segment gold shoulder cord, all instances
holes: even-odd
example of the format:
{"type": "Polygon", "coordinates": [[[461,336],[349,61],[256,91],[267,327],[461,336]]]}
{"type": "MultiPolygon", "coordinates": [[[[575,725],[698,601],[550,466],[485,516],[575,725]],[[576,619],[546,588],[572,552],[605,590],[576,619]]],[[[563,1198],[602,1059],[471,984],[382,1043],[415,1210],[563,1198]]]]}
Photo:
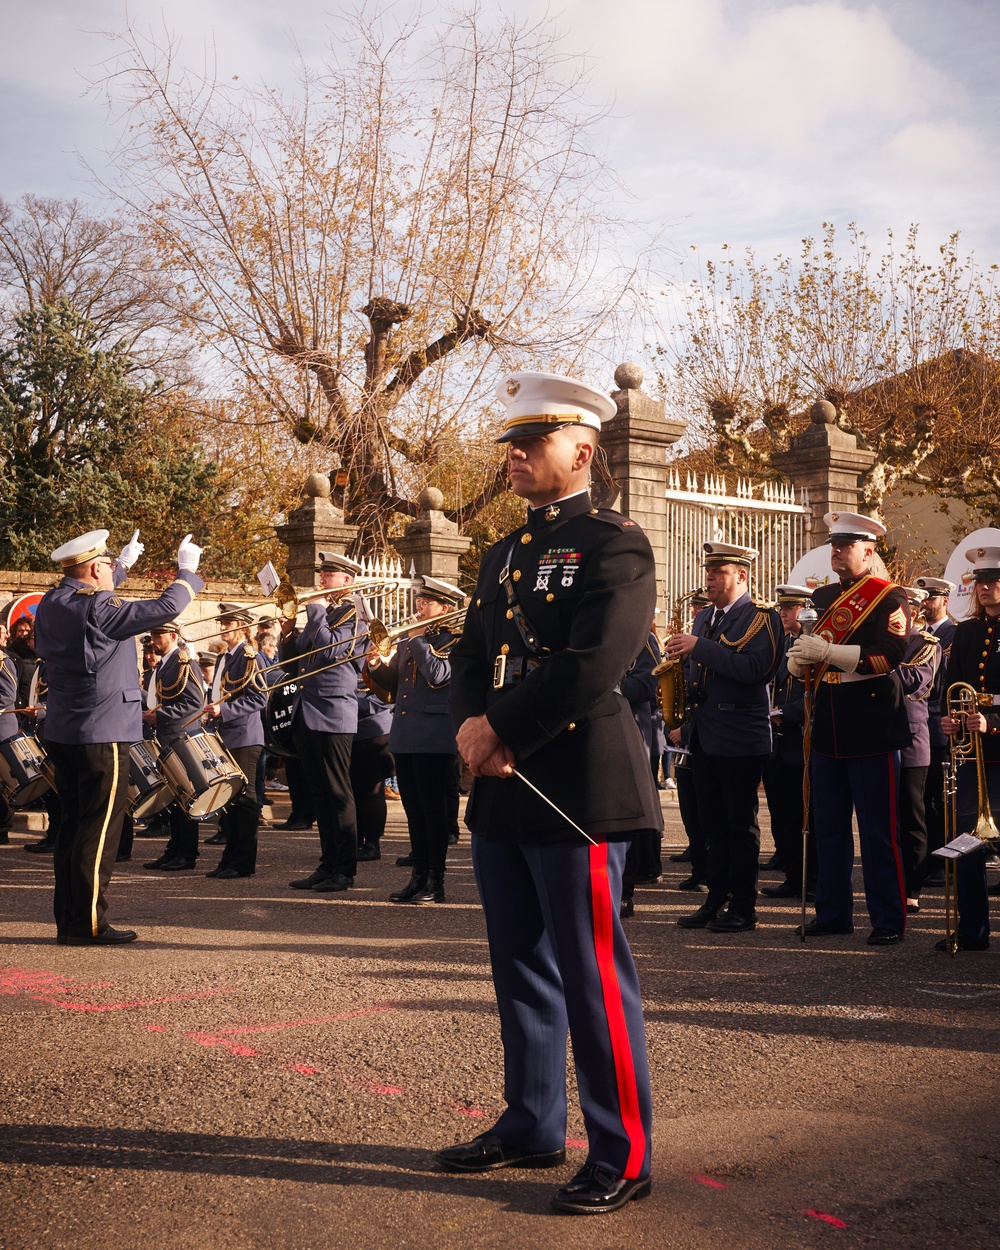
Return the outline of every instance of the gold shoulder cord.
{"type": "Polygon", "coordinates": [[[159,678],[156,683],[157,699],[159,703],[178,698],[186,688],[191,673],[190,656],[179,659],[178,675],[176,680],[170,687],[164,687],[159,678]]]}
{"type": "Polygon", "coordinates": [[[753,619],[744,635],[739,640],[731,640],[724,637],[718,639],[723,645],[731,647],[740,652],[747,644],[768,622],[768,611],[758,611],[753,619]]]}
{"type": "Polygon", "coordinates": [[[223,690],[229,700],[243,691],[253,682],[259,690],[260,682],[256,680],[259,670],[255,662],[256,653],[251,647],[247,646],[244,651],[245,668],[241,677],[231,682],[227,674],[223,674],[222,684],[223,690]]]}

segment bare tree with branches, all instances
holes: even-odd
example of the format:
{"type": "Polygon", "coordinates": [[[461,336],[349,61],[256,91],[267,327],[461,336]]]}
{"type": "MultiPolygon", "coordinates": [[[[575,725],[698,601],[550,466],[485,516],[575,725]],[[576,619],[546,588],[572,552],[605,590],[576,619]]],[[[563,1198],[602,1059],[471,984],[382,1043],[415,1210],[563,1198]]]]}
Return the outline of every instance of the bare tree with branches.
{"type": "MultiPolygon", "coordinates": [[[[624,223],[607,204],[615,187],[591,140],[600,112],[588,101],[585,70],[563,52],[558,33],[548,20],[522,26],[501,18],[491,27],[476,10],[455,16],[428,41],[415,24],[391,29],[388,17],[358,14],[350,35],[317,71],[302,67],[299,89],[291,95],[270,88],[220,84],[211,68],[199,74],[180,69],[175,46],[144,39],[133,29],[118,37],[116,68],[106,81],[110,99],[128,122],[117,154],[118,192],[174,280],[173,302],[181,318],[302,442],[349,471],[348,510],[368,541],[384,541],[394,512],[413,513],[408,480],[430,471],[462,429],[480,420],[490,378],[508,363],[573,364],[599,330],[607,333],[632,294],[634,273],[611,265],[609,246],[624,223]]],[[[506,484],[494,460],[478,493],[455,511],[461,520],[472,516],[506,484]]]]}

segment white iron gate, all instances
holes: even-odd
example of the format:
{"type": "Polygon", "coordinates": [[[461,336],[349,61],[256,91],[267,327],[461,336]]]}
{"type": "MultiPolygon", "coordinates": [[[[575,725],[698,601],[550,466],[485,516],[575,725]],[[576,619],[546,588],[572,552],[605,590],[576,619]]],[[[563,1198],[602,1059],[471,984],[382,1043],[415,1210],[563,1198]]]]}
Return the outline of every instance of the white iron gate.
{"type": "Polygon", "coordinates": [[[724,475],[705,476],[700,487],[696,475],[688,471],[682,486],[681,473],[674,467],[668,471],[667,492],[666,608],[669,620],[671,606],[681,596],[703,584],[703,543],[726,542],[754,548],[759,552],[751,573],[751,592],[757,600],[774,601],[776,586],[786,582],[791,568],[812,545],[810,533],[810,509],[805,499],[796,504],[793,487],[773,482],[754,483],[741,477],[736,480],[736,493],[730,496],[724,475]]]}

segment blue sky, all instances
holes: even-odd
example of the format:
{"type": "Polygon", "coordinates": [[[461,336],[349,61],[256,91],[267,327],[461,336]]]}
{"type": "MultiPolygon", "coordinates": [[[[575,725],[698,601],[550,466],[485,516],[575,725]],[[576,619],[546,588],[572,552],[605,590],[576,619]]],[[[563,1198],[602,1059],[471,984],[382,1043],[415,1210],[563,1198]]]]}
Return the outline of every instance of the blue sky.
{"type": "MultiPolygon", "coordinates": [[[[993,0],[826,0],[817,4],[778,0],[567,0],[556,8],[570,49],[591,54],[595,91],[616,101],[605,130],[609,158],[638,199],[636,208],[675,248],[753,245],[762,256],[795,250],[804,233],[818,233],[823,220],[857,221],[875,240],[916,220],[928,245],[958,229],[981,263],[1000,261],[997,141],[1000,8],[993,0]]],[[[100,168],[108,131],[103,102],[85,90],[111,49],[99,32],[121,29],[127,13],[138,27],[165,26],[182,40],[180,59],[200,63],[206,43],[214,43],[223,73],[283,83],[292,75],[296,45],[308,56],[321,49],[335,23],[322,4],[271,0],[109,0],[0,0],[3,36],[0,54],[1,195],[10,200],[24,192],[89,198],[94,195],[79,156],[100,168]]],[[[515,0],[504,8],[533,18],[539,7],[515,0]]],[[[428,24],[439,7],[429,0],[422,7],[428,24]]]]}

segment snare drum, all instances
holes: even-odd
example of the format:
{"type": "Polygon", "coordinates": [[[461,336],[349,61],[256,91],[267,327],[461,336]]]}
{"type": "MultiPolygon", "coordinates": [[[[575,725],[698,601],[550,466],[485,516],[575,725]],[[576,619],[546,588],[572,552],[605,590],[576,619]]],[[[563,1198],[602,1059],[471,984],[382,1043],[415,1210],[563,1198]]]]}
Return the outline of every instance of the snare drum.
{"type": "Polygon", "coordinates": [[[19,732],[0,743],[0,790],[9,805],[14,808],[24,807],[51,789],[55,789],[53,767],[45,751],[32,735],[19,732]]]}
{"type": "Polygon", "coordinates": [[[159,768],[158,751],[154,741],[141,741],[131,745],[129,751],[129,781],[126,808],[129,815],[136,819],[144,819],[161,811],[173,801],[174,796],[159,768]]]}
{"type": "Polygon", "coordinates": [[[185,814],[193,820],[204,820],[220,810],[242,791],[247,783],[245,776],[216,733],[204,731],[191,734],[181,734],[160,757],[160,767],[185,814]]]}

